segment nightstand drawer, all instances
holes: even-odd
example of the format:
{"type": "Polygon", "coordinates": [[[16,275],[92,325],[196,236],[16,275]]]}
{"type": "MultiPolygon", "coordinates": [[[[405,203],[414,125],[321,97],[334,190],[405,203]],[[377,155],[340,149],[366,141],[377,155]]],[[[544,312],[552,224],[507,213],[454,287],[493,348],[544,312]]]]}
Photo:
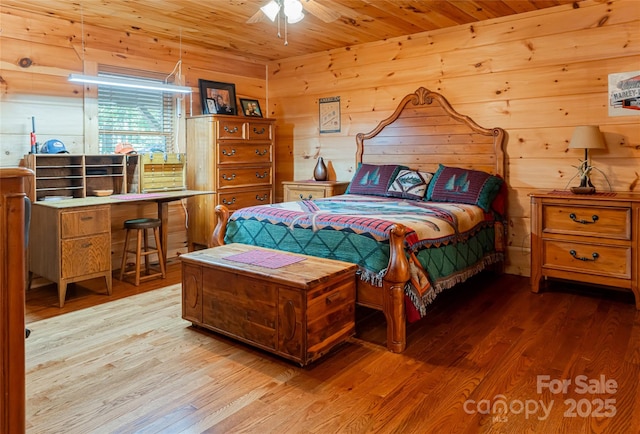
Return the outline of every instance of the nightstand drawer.
{"type": "Polygon", "coordinates": [[[621,246],[612,246],[576,243],[553,240],[544,240],[542,267],[581,273],[627,279],[631,278],[631,247],[621,246]]]}
{"type": "Polygon", "coordinates": [[[543,232],[548,233],[569,234],[593,237],[610,238],[631,240],[631,209],[627,208],[559,205],[545,205],[543,209],[543,232]]]}

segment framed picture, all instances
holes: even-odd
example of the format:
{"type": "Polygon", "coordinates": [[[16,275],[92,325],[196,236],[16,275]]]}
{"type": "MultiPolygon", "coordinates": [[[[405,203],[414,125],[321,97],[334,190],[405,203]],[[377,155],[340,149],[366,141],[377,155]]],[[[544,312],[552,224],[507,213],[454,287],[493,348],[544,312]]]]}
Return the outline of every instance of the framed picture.
{"type": "Polygon", "coordinates": [[[240,102],[242,109],[244,115],[251,117],[263,117],[258,100],[250,99],[240,98],[240,102]]]}
{"type": "Polygon", "coordinates": [[[321,98],[319,100],[319,127],[320,133],[331,133],[340,132],[341,128],[340,109],[340,96],[333,97],[321,98]]]}
{"type": "Polygon", "coordinates": [[[228,83],[218,82],[199,79],[199,86],[201,99],[201,103],[203,114],[237,115],[236,97],[234,84],[228,83]]]}

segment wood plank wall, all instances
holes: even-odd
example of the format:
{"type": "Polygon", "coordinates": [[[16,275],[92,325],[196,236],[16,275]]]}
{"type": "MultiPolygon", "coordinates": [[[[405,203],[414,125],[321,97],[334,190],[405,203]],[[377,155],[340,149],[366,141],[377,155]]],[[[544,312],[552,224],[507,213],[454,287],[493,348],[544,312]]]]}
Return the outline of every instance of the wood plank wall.
{"type": "MultiPolygon", "coordinates": [[[[583,152],[566,149],[576,125],[599,125],[609,146],[606,152],[592,152],[594,165],[604,172],[616,191],[640,191],[640,116],[608,117],[608,74],[640,70],[640,8],[637,0],[623,0],[609,2],[579,2],[579,9],[566,5],[511,17],[393,39],[269,63],[269,114],[278,121],[278,180],[310,179],[318,154],[329,164],[332,179],[349,180],[354,171],[356,133],[369,131],[393,112],[401,98],[421,86],[442,93],[459,112],[470,116],[483,127],[504,127],[509,135],[506,155],[508,160],[507,177],[510,188],[509,207],[509,245],[507,273],[529,275],[530,250],[529,193],[537,189],[565,189],[583,152]],[[334,96],[341,98],[341,133],[318,134],[318,98],[334,96]]],[[[608,190],[606,180],[596,172],[593,180],[599,190],[608,190]]]]}
{"type": "MultiPolygon", "coordinates": [[[[185,115],[201,113],[198,90],[198,79],[235,83],[237,96],[258,99],[264,108],[266,101],[266,63],[180,43],[178,34],[174,40],[157,40],[81,24],[80,17],[74,22],[33,15],[2,6],[0,13],[2,25],[0,59],[0,107],[2,119],[0,126],[0,166],[9,167],[19,165],[23,155],[29,151],[29,136],[32,116],[36,117],[36,133],[39,143],[54,138],[61,139],[71,153],[97,153],[96,95],[95,87],[87,87],[86,95],[82,86],[70,84],[67,79],[70,73],[95,73],[99,64],[149,71],[169,75],[181,59],[183,83],[195,89],[192,100],[184,98],[182,115],[178,121],[179,142],[176,151],[185,152],[185,115]],[[18,64],[21,58],[29,58],[33,64],[25,69],[18,64]]],[[[122,221],[133,216],[154,216],[157,212],[153,204],[142,206],[118,206],[112,208],[113,250],[113,264],[120,264],[123,239],[122,221]]],[[[180,202],[170,203],[170,220],[168,257],[173,259],[178,252],[187,252],[187,243],[185,210],[180,202]]]]}
{"type": "MultiPolygon", "coordinates": [[[[575,125],[599,124],[609,145],[606,152],[593,153],[594,164],[605,173],[617,191],[640,191],[640,117],[609,117],[607,113],[607,76],[611,73],[640,70],[640,9],[636,0],[615,0],[610,2],[582,1],[577,9],[567,5],[526,14],[319,53],[266,64],[198,47],[181,45],[179,40],[157,40],[85,26],[83,41],[81,24],[27,14],[0,6],[2,25],[0,60],[0,166],[15,166],[27,150],[32,116],[36,116],[38,139],[60,138],[72,152],[89,152],[96,147],[90,92],[84,102],[83,88],[66,82],[69,73],[89,72],[99,63],[169,73],[181,58],[184,83],[197,90],[197,78],[235,83],[238,97],[258,98],[267,116],[277,118],[277,181],[310,178],[317,155],[322,155],[329,164],[331,179],[350,180],[354,169],[356,133],[369,131],[394,110],[400,98],[422,86],[444,94],[459,112],[469,115],[485,127],[501,126],[507,130],[510,233],[507,273],[529,275],[529,191],[541,188],[565,188],[582,153],[566,149],[575,125]],[[341,96],[341,133],[321,134],[318,128],[318,98],[332,96],[341,96]],[[28,69],[18,66],[19,59],[26,57],[34,62],[28,69]]],[[[186,249],[184,209],[177,203],[170,206],[169,258],[186,249]]],[[[113,214],[113,228],[116,232],[131,210],[120,206],[113,214]]],[[[114,261],[120,257],[122,237],[114,234],[114,261]]],[[[193,114],[201,113],[196,92],[193,99],[193,114]]],[[[154,206],[137,209],[140,214],[154,214],[154,206]]],[[[604,180],[595,176],[597,188],[607,189],[604,180]]],[[[184,128],[180,128],[180,147],[184,142],[184,128]]],[[[185,113],[189,115],[189,101],[185,101],[185,113]]]]}

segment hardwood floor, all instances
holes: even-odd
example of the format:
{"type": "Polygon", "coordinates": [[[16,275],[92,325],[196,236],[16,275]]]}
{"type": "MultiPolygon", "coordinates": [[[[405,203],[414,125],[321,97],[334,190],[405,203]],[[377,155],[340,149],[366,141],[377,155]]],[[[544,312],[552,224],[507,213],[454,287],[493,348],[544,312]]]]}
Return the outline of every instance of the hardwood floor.
{"type": "Polygon", "coordinates": [[[505,275],[496,280],[491,274],[484,274],[439,296],[428,317],[408,327],[408,349],[402,354],[392,354],[384,348],[385,331],[381,314],[358,308],[358,335],[316,363],[305,368],[218,335],[192,328],[181,316],[180,291],[180,268],[174,263],[166,280],[153,280],[138,288],[114,279],[113,296],[107,296],[99,284],[75,285],[62,309],[57,307],[55,290],[52,286],[29,290],[27,297],[27,325],[33,332],[27,340],[27,433],[228,433],[232,432],[325,433],[562,433],[640,433],[640,317],[629,294],[611,293],[558,283],[539,295],[529,292],[527,278],[505,275]],[[569,381],[564,394],[556,386],[569,381]]]}

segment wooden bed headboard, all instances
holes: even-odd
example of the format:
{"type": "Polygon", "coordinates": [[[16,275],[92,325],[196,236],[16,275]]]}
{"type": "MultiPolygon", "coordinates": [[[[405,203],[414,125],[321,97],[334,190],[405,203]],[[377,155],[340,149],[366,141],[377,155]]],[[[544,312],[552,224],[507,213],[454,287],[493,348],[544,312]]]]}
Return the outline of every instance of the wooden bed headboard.
{"type": "Polygon", "coordinates": [[[358,133],[356,137],[357,146],[356,163],[387,164],[402,164],[414,169],[435,173],[439,164],[470,169],[480,170],[505,177],[505,161],[503,148],[506,135],[502,128],[487,129],[480,126],[467,116],[457,113],[442,95],[421,87],[415,93],[405,96],[391,116],[380,122],[376,128],[368,133],[358,133]]]}

